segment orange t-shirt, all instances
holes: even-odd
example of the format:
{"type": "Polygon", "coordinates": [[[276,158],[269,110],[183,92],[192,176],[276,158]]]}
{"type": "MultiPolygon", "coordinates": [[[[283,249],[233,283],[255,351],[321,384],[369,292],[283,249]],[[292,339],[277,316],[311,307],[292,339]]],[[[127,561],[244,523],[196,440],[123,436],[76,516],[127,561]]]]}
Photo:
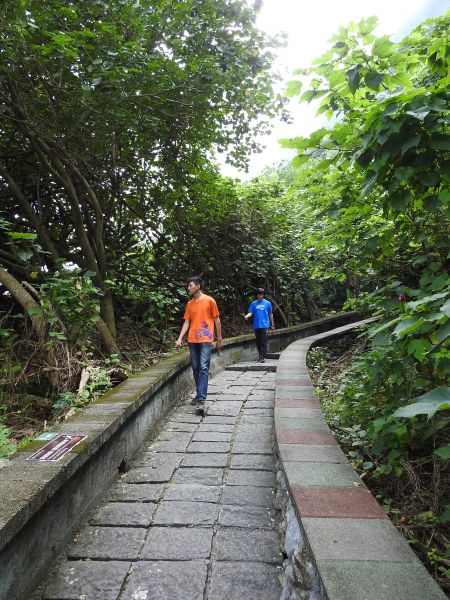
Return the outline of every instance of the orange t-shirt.
{"type": "Polygon", "coordinates": [[[211,297],[207,295],[203,295],[199,300],[192,299],[188,303],[186,307],[185,313],[183,318],[190,321],[190,325],[188,337],[188,342],[193,343],[212,342],[214,338],[214,318],[219,316],[218,308],[215,300],[211,297]]]}

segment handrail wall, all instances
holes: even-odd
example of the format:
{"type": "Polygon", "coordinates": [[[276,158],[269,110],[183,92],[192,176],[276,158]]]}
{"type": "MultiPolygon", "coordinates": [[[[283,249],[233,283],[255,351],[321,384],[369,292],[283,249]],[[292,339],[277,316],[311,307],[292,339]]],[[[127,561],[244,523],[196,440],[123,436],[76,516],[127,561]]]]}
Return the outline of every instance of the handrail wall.
{"type": "Polygon", "coordinates": [[[363,321],[299,340],[289,345],[281,354],[277,369],[275,395],[275,436],[279,462],[283,475],[281,489],[286,490],[285,521],[287,525],[286,539],[288,587],[299,587],[303,600],[426,600],[445,600],[446,596],[416,556],[359,477],[336,441],[324,419],[307,369],[306,358],[310,348],[346,334],[356,327],[369,321],[363,321]]]}

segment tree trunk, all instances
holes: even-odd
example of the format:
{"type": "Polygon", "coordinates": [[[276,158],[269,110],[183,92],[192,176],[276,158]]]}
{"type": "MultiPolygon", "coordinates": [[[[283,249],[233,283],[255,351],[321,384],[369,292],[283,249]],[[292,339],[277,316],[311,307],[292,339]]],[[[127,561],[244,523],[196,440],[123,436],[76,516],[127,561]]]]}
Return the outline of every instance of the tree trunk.
{"type": "Polygon", "coordinates": [[[308,291],[306,291],[302,294],[302,298],[308,315],[309,320],[313,320],[316,319],[315,306],[310,295],[308,291]]]}
{"type": "Polygon", "coordinates": [[[96,323],[97,329],[101,336],[104,345],[107,350],[110,354],[120,354],[119,349],[115,340],[106,324],[103,319],[99,319],[96,323]]]}
{"type": "Polygon", "coordinates": [[[33,308],[40,308],[40,306],[27,290],[25,290],[18,280],[0,266],[0,283],[10,292],[13,297],[23,308],[25,315],[29,316],[32,323],[33,328],[37,335],[40,342],[46,342],[47,324],[45,316],[40,312],[30,315],[29,310],[33,308]]]}

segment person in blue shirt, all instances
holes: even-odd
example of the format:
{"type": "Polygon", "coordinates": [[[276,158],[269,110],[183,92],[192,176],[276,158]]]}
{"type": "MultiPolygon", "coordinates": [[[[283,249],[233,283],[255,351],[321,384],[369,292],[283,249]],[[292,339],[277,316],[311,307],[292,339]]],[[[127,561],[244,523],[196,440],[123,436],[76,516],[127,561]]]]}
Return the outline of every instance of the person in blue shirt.
{"type": "Polygon", "coordinates": [[[257,293],[257,299],[252,302],[248,309],[248,313],[243,317],[247,320],[252,317],[253,319],[253,327],[255,332],[257,349],[258,349],[259,357],[258,362],[264,363],[267,352],[267,329],[275,329],[273,317],[272,306],[270,302],[264,298],[265,292],[264,288],[258,288],[257,293]]]}

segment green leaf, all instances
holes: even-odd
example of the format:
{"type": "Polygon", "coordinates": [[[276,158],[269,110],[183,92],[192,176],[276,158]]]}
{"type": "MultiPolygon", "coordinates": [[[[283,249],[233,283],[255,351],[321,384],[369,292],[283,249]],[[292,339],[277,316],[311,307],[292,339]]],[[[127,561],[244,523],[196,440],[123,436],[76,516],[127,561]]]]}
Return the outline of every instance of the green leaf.
{"type": "Polygon", "coordinates": [[[410,149],[418,146],[421,140],[421,135],[417,135],[410,138],[403,143],[401,147],[401,154],[404,154],[410,149]]]}
{"type": "Polygon", "coordinates": [[[439,193],[438,198],[441,203],[444,204],[450,203],[450,190],[446,189],[444,190],[443,190],[439,193]]]}
{"type": "Polygon", "coordinates": [[[433,134],[429,143],[430,147],[436,150],[441,150],[450,151],[450,136],[443,134],[433,134]]]}
{"type": "Polygon", "coordinates": [[[445,460],[446,460],[450,459],[450,443],[446,445],[442,446],[433,452],[436,454],[436,455],[445,460]]]}
{"type": "Polygon", "coordinates": [[[420,176],[420,181],[424,186],[431,187],[437,186],[439,184],[440,180],[439,174],[433,171],[428,172],[424,173],[420,176]]]}
{"type": "Polygon", "coordinates": [[[441,292],[426,296],[416,301],[408,302],[406,308],[413,310],[420,306],[448,296],[448,292],[441,292]]]}
{"type": "Polygon", "coordinates": [[[308,162],[311,157],[311,155],[307,154],[302,154],[297,156],[291,161],[291,165],[295,168],[297,168],[304,164],[308,162]]]}
{"type": "Polygon", "coordinates": [[[286,92],[285,91],[286,96],[291,97],[300,94],[302,86],[302,81],[298,81],[294,80],[296,81],[289,81],[287,85],[286,92]]]}
{"type": "Polygon", "coordinates": [[[441,306],[440,311],[446,315],[446,316],[450,317],[450,299],[449,299],[441,306]]]}
{"type": "Polygon", "coordinates": [[[354,95],[359,86],[361,79],[360,73],[358,68],[352,68],[347,71],[347,79],[350,90],[353,95],[354,95]]]}
{"type": "Polygon", "coordinates": [[[397,193],[391,194],[389,197],[389,202],[396,212],[402,212],[407,209],[411,202],[411,194],[409,190],[404,190],[397,193]]]}
{"type": "Polygon", "coordinates": [[[37,238],[37,234],[33,233],[17,232],[12,232],[6,231],[7,235],[12,239],[17,240],[23,239],[24,240],[34,240],[37,238]]]}
{"type": "Polygon", "coordinates": [[[426,321],[420,317],[415,316],[410,318],[402,319],[394,330],[393,333],[399,337],[407,334],[420,328],[426,321]]]}
{"type": "Polygon", "coordinates": [[[381,83],[383,79],[383,75],[381,73],[375,72],[369,72],[365,74],[364,80],[365,82],[368,87],[376,91],[378,91],[380,84],[381,83]]]}
{"type": "Polygon", "coordinates": [[[427,352],[432,346],[431,342],[425,338],[420,338],[418,339],[414,339],[407,343],[407,349],[408,355],[415,355],[413,356],[422,363],[427,352]]]}
{"type": "Polygon", "coordinates": [[[392,416],[395,417],[402,417],[411,418],[421,414],[427,415],[429,420],[437,411],[444,410],[448,410],[450,407],[450,387],[439,387],[423,395],[416,398],[414,403],[395,411],[392,416]]]}
{"type": "Polygon", "coordinates": [[[389,36],[385,35],[377,39],[374,43],[372,49],[372,53],[376,56],[380,58],[385,58],[389,57],[392,53],[394,48],[394,44],[389,40],[389,36]]]}
{"type": "MultiPolygon", "coordinates": [[[[440,517],[440,521],[443,522],[449,522],[450,520],[450,504],[446,504],[443,512],[440,517]]],[[[449,554],[449,550],[447,547],[446,555],[448,558],[449,554]]],[[[450,574],[447,574],[447,576],[450,576],[450,574]]]]}

